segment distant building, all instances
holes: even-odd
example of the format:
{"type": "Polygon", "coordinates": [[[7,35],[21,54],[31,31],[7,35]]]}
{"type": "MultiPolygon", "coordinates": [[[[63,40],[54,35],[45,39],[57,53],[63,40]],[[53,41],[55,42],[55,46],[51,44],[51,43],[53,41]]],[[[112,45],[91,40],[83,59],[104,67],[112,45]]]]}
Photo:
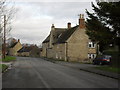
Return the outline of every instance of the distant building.
{"type": "Polygon", "coordinates": [[[40,55],[39,56],[40,52],[39,48],[35,45],[24,45],[18,52],[18,56],[25,56],[30,57],[28,56],[33,57],[39,57],[40,55]]]}
{"type": "Polygon", "coordinates": [[[56,26],[52,25],[50,33],[46,39],[42,42],[42,49],[41,56],[44,57],[50,58],[59,59],[67,61],[72,61],[85,62],[89,61],[94,58],[96,57],[97,49],[97,45],[96,43],[91,41],[86,33],[85,21],[83,16],[81,13],[79,20],[79,25],[77,25],[73,27],[71,27],[71,23],[69,23],[67,24],[67,28],[56,28],[54,27],[56,26]]]}
{"type": "Polygon", "coordinates": [[[17,51],[19,51],[22,47],[22,43],[21,45],[19,38],[18,41],[13,42],[11,46],[10,45],[8,55],[17,56],[17,51]]]}

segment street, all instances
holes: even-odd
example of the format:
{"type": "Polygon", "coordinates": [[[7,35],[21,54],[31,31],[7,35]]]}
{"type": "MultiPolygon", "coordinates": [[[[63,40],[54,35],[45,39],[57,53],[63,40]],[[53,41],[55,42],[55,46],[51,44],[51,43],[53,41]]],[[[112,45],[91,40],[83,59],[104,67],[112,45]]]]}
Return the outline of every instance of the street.
{"type": "Polygon", "coordinates": [[[2,87],[5,88],[118,88],[118,80],[103,76],[92,73],[87,72],[79,70],[72,68],[70,68],[66,66],[64,66],[47,61],[39,58],[21,57],[17,57],[17,59],[14,63],[11,69],[4,73],[2,77],[2,87]]]}

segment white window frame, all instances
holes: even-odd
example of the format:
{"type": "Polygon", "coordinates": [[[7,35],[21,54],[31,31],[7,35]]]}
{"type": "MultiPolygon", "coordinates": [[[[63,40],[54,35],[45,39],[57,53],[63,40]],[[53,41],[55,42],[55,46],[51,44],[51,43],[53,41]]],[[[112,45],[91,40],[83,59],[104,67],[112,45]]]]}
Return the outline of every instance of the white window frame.
{"type": "Polygon", "coordinates": [[[96,56],[96,54],[92,53],[88,53],[88,58],[90,59],[94,59],[96,56]]]}
{"type": "Polygon", "coordinates": [[[88,42],[88,47],[91,48],[95,48],[96,46],[97,45],[93,42],[88,42]]]}

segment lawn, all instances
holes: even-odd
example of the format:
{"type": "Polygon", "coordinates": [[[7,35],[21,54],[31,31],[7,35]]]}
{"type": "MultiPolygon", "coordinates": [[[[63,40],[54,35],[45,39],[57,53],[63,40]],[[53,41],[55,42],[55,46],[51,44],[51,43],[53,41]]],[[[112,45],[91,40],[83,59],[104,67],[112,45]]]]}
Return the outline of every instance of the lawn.
{"type": "Polygon", "coordinates": [[[6,56],[6,58],[1,60],[4,62],[8,62],[16,60],[16,58],[11,56],[6,56]]]}
{"type": "Polygon", "coordinates": [[[8,67],[8,66],[4,64],[0,64],[0,69],[3,69],[0,71],[4,72],[8,67]]]}
{"type": "Polygon", "coordinates": [[[98,67],[94,67],[101,70],[108,71],[109,72],[120,73],[120,68],[107,66],[102,66],[98,67]]]}

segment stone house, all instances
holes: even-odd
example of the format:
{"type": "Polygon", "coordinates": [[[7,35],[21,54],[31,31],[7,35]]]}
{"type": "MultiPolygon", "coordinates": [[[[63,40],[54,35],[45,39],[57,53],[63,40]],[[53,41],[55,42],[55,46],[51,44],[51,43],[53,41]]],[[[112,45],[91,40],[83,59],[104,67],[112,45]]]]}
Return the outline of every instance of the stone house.
{"type": "Polygon", "coordinates": [[[18,41],[13,43],[9,48],[9,50],[8,55],[17,56],[17,51],[21,49],[22,47],[22,43],[21,45],[19,38],[18,41]]]}
{"type": "Polygon", "coordinates": [[[32,46],[23,46],[18,52],[18,56],[22,56],[31,57],[39,57],[40,52],[39,48],[35,45],[30,45],[32,46]]]}
{"type": "Polygon", "coordinates": [[[59,59],[67,61],[71,61],[84,62],[89,61],[89,60],[94,58],[96,57],[97,49],[97,45],[96,43],[91,41],[86,33],[86,29],[85,24],[84,16],[85,15],[81,14],[79,20],[79,25],[77,25],[73,27],[71,27],[71,23],[69,23],[67,24],[67,28],[56,28],[54,27],[56,26],[52,25],[50,33],[46,39],[42,42],[42,49],[41,56],[44,57],[50,58],[59,59]]]}

